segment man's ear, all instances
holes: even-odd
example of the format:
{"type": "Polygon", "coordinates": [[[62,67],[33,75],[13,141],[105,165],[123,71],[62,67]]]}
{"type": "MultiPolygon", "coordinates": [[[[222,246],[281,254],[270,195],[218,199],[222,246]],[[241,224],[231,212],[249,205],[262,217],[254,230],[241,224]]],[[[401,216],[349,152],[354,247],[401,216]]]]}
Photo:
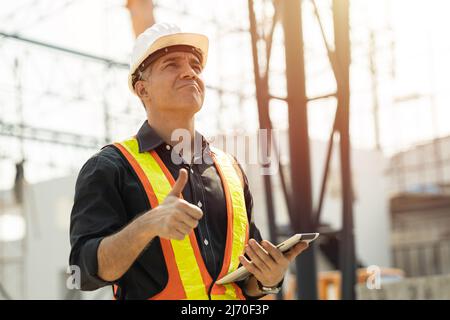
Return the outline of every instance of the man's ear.
{"type": "Polygon", "coordinates": [[[141,100],[147,99],[149,95],[148,91],[145,85],[144,81],[137,81],[135,85],[135,91],[138,96],[141,100]]]}

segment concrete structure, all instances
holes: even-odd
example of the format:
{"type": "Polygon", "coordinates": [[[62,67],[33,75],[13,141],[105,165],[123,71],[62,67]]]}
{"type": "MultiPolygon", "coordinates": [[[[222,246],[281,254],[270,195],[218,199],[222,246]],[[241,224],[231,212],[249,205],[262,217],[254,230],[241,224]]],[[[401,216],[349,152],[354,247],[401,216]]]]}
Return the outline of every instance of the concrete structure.
{"type": "Polygon", "coordinates": [[[357,285],[357,294],[359,300],[442,300],[450,300],[450,275],[441,275],[439,276],[434,276],[414,278],[404,279],[400,281],[382,284],[380,289],[370,289],[364,284],[357,285]]]}

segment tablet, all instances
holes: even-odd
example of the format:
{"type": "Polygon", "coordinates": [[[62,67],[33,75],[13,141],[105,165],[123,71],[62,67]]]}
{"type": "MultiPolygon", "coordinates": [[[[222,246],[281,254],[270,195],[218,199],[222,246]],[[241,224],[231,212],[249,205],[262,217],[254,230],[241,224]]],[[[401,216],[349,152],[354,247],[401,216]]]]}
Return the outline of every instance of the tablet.
{"type": "MultiPolygon", "coordinates": [[[[308,244],[316,239],[319,235],[319,233],[304,233],[300,234],[296,234],[276,246],[281,252],[285,252],[301,241],[307,242],[308,244]]],[[[223,284],[242,280],[249,276],[250,272],[246,270],[243,265],[233,272],[216,281],[217,284],[223,284]]]]}

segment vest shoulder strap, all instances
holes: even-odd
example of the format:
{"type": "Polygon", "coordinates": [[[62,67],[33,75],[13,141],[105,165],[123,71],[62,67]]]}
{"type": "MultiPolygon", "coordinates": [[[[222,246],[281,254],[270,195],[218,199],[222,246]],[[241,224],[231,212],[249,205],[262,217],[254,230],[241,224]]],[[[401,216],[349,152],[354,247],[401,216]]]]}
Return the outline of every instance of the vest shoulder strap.
{"type": "Polygon", "coordinates": [[[215,147],[210,146],[210,149],[213,153],[223,155],[225,156],[231,161],[234,168],[239,178],[243,189],[245,188],[245,182],[244,175],[236,159],[231,155],[215,147]]]}

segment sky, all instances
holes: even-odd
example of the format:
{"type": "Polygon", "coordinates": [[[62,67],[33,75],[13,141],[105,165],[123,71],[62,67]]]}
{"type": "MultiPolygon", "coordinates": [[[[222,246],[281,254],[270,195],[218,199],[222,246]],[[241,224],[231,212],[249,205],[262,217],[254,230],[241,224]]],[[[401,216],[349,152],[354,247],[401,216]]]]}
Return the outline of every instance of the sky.
{"type": "MultiPolygon", "coordinates": [[[[446,16],[450,8],[450,2],[445,0],[352,0],[351,5],[351,30],[352,52],[351,79],[351,139],[353,147],[369,149],[375,146],[372,79],[369,71],[370,33],[375,35],[373,55],[377,72],[376,77],[379,106],[380,140],[383,153],[387,156],[438,136],[450,135],[450,60],[449,21],[446,16]]],[[[0,120],[9,123],[17,123],[21,117],[17,106],[22,105],[23,122],[31,126],[98,137],[102,137],[107,130],[113,140],[134,134],[146,117],[140,103],[127,89],[127,69],[111,68],[88,60],[0,37],[0,120]],[[104,127],[105,107],[113,114],[108,127],[104,127]]],[[[206,135],[235,130],[256,130],[258,126],[250,42],[247,1],[166,0],[157,2],[155,16],[157,21],[175,22],[186,31],[205,33],[210,39],[209,59],[204,74],[205,83],[211,87],[221,87],[227,92],[221,98],[213,88],[207,91],[204,107],[197,117],[197,128],[206,135]]],[[[3,1],[0,11],[0,31],[127,63],[134,39],[129,14],[124,5],[126,0],[79,0],[75,1],[23,0],[19,1],[3,1]]],[[[32,182],[77,172],[81,166],[96,150],[83,150],[43,143],[25,141],[22,146],[27,160],[27,179],[32,182]]],[[[336,88],[317,23],[313,15],[310,1],[305,0],[303,13],[307,86],[307,95],[311,97],[334,92],[336,88]]],[[[308,109],[310,139],[328,140],[336,105],[334,98],[310,103],[308,109]]],[[[0,136],[0,189],[11,187],[14,176],[14,161],[21,159],[21,147],[17,140],[0,136]]],[[[285,69],[282,32],[280,24],[275,33],[270,79],[271,93],[278,96],[286,96],[284,73],[285,69]]],[[[286,128],[288,111],[284,103],[274,100],[269,107],[275,128],[286,128]]],[[[328,39],[332,40],[332,32],[330,0],[317,1],[328,39]]],[[[259,7],[256,14],[261,15],[263,11],[259,7]]]]}

